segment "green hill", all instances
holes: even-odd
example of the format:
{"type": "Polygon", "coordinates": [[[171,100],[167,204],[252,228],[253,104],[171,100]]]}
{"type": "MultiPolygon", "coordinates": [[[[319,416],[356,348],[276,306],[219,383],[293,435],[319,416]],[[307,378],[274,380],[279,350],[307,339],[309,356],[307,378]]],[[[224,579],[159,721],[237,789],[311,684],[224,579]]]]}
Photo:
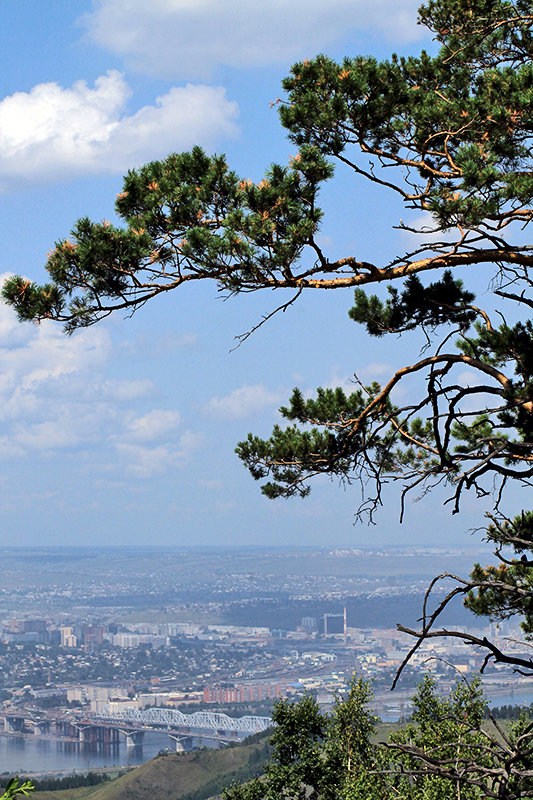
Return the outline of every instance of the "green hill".
{"type": "Polygon", "coordinates": [[[121,776],[115,780],[97,785],[64,790],[35,792],[32,800],[203,800],[219,793],[234,781],[243,781],[260,773],[262,765],[269,757],[270,749],[269,745],[270,731],[249,738],[244,743],[216,750],[205,749],[186,753],[161,755],[121,776]]]}

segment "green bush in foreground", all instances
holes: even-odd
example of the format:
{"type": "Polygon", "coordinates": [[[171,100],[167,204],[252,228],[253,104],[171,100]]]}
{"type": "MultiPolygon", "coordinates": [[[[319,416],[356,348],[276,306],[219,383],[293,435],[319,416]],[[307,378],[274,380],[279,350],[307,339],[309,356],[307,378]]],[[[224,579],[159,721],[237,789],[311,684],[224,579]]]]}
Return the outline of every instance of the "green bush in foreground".
{"type": "Polygon", "coordinates": [[[13,777],[8,782],[4,789],[4,793],[0,795],[0,800],[13,800],[20,796],[29,796],[34,789],[34,784],[29,780],[20,781],[19,777],[13,777]]]}
{"type": "Polygon", "coordinates": [[[530,722],[524,715],[507,729],[499,727],[493,719],[494,732],[484,723],[486,707],[479,680],[459,682],[447,698],[437,697],[434,679],[425,677],[414,699],[414,711],[410,723],[390,736],[389,741],[376,744],[374,739],[376,719],[368,709],[371,692],[368,684],[361,680],[354,681],[346,699],[337,699],[331,715],[322,713],[314,699],[308,696],[296,703],[284,700],[277,703],[273,718],[278,725],[272,738],[274,753],[262,776],[242,785],[231,787],[224,792],[224,800],[387,800],[394,797],[415,800],[477,800],[483,798],[515,799],[533,796],[533,761],[527,744],[530,722]]]}

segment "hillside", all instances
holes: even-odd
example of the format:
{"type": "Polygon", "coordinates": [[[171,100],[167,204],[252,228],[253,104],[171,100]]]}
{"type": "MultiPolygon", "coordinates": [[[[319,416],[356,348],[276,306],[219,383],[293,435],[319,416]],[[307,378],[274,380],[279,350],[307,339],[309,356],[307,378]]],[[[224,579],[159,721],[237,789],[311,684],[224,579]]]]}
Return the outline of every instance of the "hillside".
{"type": "Polygon", "coordinates": [[[260,773],[263,762],[268,758],[270,750],[268,743],[270,732],[251,737],[242,744],[216,750],[205,749],[188,753],[161,755],[111,782],[89,787],[51,791],[35,792],[32,800],[148,800],[168,800],[201,800],[215,795],[234,781],[241,781],[260,773]]]}
{"type": "MultiPolygon", "coordinates": [[[[112,781],[96,785],[63,790],[34,792],[31,800],[145,800],[148,796],[152,800],[206,800],[216,795],[234,782],[242,782],[262,772],[262,767],[270,754],[269,739],[272,734],[268,731],[248,738],[244,743],[219,750],[202,750],[179,754],[170,754],[159,756],[112,781]]],[[[387,739],[390,731],[399,728],[399,723],[380,723],[374,736],[375,742],[387,739]]]]}

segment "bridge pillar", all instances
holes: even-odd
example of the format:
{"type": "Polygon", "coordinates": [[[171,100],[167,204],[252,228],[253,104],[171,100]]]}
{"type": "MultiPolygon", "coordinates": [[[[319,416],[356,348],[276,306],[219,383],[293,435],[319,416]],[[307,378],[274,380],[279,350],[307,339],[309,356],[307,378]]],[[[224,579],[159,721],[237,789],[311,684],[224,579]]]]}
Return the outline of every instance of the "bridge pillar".
{"type": "Polygon", "coordinates": [[[4,718],[4,731],[11,733],[23,733],[25,728],[24,723],[24,717],[21,717],[13,715],[6,715],[4,718]]]}
{"type": "Polygon", "coordinates": [[[126,739],[126,747],[140,746],[142,745],[145,731],[143,730],[137,730],[119,729],[120,733],[124,735],[126,739]]]}
{"type": "Polygon", "coordinates": [[[44,721],[35,722],[33,730],[35,736],[45,735],[50,732],[50,722],[42,720],[44,721]]]}
{"type": "Polygon", "coordinates": [[[185,752],[184,744],[188,741],[190,743],[192,738],[191,736],[187,736],[171,734],[169,733],[168,735],[170,739],[174,741],[176,746],[176,752],[179,753],[185,752]]]}
{"type": "Polygon", "coordinates": [[[62,737],[76,739],[80,740],[80,731],[78,727],[74,725],[69,721],[61,720],[56,720],[55,727],[55,732],[57,736],[62,737]]]}
{"type": "Polygon", "coordinates": [[[78,738],[81,743],[87,743],[91,741],[91,730],[90,726],[74,726],[78,732],[78,738]]]}
{"type": "Polygon", "coordinates": [[[113,734],[114,732],[112,728],[108,727],[103,727],[103,726],[99,728],[99,736],[98,741],[106,746],[110,745],[113,739],[113,734]]]}

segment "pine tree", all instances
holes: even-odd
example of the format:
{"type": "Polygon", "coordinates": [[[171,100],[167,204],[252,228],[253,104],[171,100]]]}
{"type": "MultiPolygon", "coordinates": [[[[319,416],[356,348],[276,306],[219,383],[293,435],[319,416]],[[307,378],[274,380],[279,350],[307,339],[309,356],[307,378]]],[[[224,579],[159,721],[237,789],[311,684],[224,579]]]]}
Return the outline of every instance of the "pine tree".
{"type": "MultiPolygon", "coordinates": [[[[58,241],[47,262],[51,281],[43,287],[17,276],[4,283],[3,295],[23,320],[61,320],[69,331],[95,323],[116,310],[140,308],[147,301],[192,281],[211,279],[227,294],[278,288],[295,290],[282,309],[310,290],[352,288],[356,297],[349,316],[372,336],[409,335],[415,328],[426,333],[426,352],[403,363],[384,385],[360,386],[348,396],[340,389],[320,389],[308,400],[296,389],[281,415],[290,424],[276,427],[268,440],[251,435],[236,448],[239,456],[269,497],[307,495],[312,477],[321,473],[365,484],[368,498],[358,510],[373,515],[381,503],[384,483],[400,480],[404,498],[413,490],[424,492],[439,484],[448,486],[453,513],[459,513],[464,492],[494,497],[494,508],[486,536],[497,545],[498,567],[475,567],[470,580],[460,581],[448,598],[461,594],[474,612],[498,619],[520,614],[526,634],[532,631],[531,562],[533,535],[530,510],[517,508],[511,517],[503,516],[500,503],[509,482],[529,488],[533,474],[533,323],[531,319],[533,247],[523,241],[533,214],[532,132],[533,122],[532,3],[528,0],[429,0],[418,13],[441,47],[436,55],[380,60],[362,55],[337,63],[324,55],[294,65],[283,85],[286,95],[280,103],[280,120],[299,150],[288,166],[272,165],[258,185],[237,176],[221,156],[207,156],[199,147],[129,172],[115,204],[122,227],[80,219],[68,239],[58,241]],[[393,255],[386,264],[369,263],[351,254],[331,260],[317,238],[324,218],[318,200],[323,182],[332,179],[337,162],[400,199],[408,210],[424,214],[428,222],[423,232],[399,221],[398,225],[420,239],[410,252],[393,255]],[[425,390],[400,407],[392,399],[393,390],[412,376],[425,376],[425,390]],[[486,309],[455,274],[460,266],[467,278],[473,270],[492,292],[486,309]],[[390,282],[388,299],[370,294],[362,287],[390,282]],[[475,377],[467,386],[459,375],[466,366],[475,377]],[[424,272],[436,273],[432,282],[425,281],[424,272]]],[[[450,632],[485,649],[488,658],[532,671],[533,660],[507,655],[486,640],[450,632]]],[[[434,629],[438,613],[424,617],[418,640],[451,633],[434,629]]]]}

